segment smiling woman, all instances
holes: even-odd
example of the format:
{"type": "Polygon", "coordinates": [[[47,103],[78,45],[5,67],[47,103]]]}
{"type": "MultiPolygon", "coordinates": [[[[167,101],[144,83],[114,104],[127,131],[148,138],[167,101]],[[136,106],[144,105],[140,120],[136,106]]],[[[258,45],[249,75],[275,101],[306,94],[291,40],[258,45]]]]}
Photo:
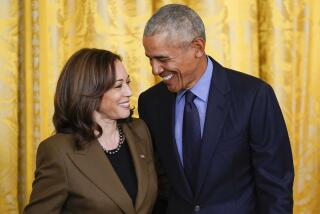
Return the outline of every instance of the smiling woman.
{"type": "Polygon", "coordinates": [[[132,112],[130,108],[130,98],[132,94],[129,84],[130,80],[119,56],[109,51],[97,49],[81,49],[70,58],[64,67],[59,78],[55,95],[53,122],[57,133],[40,143],[37,153],[35,178],[29,204],[25,208],[24,213],[62,213],[66,212],[97,213],[150,213],[156,197],[157,185],[156,175],[152,156],[153,152],[151,140],[148,129],[142,120],[131,118],[132,112]]]}
{"type": "Polygon", "coordinates": [[[115,64],[116,78],[116,80],[114,86],[103,94],[99,110],[100,113],[105,115],[105,117],[113,119],[123,118],[127,118],[129,116],[130,112],[130,106],[129,99],[132,94],[130,87],[129,88],[130,79],[122,63],[118,59],[115,64]]]}

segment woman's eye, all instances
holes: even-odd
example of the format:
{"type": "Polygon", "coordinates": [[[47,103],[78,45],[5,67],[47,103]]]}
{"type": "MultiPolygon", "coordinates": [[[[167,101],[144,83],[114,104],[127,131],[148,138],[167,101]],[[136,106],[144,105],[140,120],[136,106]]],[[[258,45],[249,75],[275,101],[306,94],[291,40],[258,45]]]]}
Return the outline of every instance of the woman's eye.
{"type": "Polygon", "coordinates": [[[115,88],[121,88],[123,86],[121,85],[116,85],[115,88]]]}

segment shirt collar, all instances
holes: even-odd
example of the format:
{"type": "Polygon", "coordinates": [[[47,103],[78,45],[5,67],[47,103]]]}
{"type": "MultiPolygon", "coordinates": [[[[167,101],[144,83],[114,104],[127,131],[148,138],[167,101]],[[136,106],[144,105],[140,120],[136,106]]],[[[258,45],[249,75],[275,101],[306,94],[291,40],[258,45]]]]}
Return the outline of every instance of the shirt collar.
{"type": "MultiPolygon", "coordinates": [[[[213,66],[212,62],[208,56],[207,58],[207,62],[208,60],[207,66],[205,71],[202,75],[198,82],[190,89],[192,93],[196,95],[197,97],[198,98],[207,103],[210,85],[213,71],[213,66]]],[[[181,99],[186,91],[187,90],[183,90],[179,91],[176,98],[179,103],[181,99]]]]}

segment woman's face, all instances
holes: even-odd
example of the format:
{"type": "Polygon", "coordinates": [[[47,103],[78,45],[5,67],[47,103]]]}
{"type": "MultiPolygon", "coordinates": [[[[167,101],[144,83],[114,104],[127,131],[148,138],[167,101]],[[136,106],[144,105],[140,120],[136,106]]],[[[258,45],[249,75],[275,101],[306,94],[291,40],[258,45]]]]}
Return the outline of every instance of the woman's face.
{"type": "Polygon", "coordinates": [[[101,114],[102,118],[115,120],[127,118],[130,114],[130,98],[132,94],[131,89],[129,85],[130,79],[122,62],[118,60],[115,62],[115,66],[116,80],[114,86],[110,89],[104,93],[101,102],[98,112],[101,114]]]}

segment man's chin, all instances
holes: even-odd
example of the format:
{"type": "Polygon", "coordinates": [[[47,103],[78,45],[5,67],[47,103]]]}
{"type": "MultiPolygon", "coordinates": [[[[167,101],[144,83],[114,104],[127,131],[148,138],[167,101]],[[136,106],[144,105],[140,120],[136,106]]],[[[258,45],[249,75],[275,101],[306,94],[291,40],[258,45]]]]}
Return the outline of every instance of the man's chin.
{"type": "Polygon", "coordinates": [[[169,91],[173,93],[177,93],[180,89],[179,87],[171,86],[173,85],[166,84],[167,87],[169,91]]]}

